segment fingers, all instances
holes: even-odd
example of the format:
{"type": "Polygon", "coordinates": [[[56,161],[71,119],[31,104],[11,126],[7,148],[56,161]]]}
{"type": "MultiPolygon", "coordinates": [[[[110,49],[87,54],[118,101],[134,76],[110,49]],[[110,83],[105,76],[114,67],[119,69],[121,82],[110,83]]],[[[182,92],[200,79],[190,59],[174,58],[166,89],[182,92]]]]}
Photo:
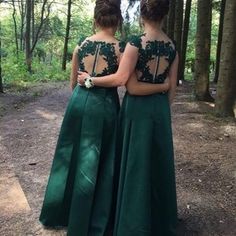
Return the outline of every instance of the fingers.
{"type": "Polygon", "coordinates": [[[81,71],[77,71],[78,74],[77,78],[77,82],[79,86],[84,86],[85,81],[84,81],[87,76],[88,78],[89,74],[87,72],[81,71]]]}
{"type": "Polygon", "coordinates": [[[78,74],[77,81],[78,85],[80,86],[84,86],[84,79],[79,75],[78,74]]]}
{"type": "Polygon", "coordinates": [[[90,75],[86,72],[82,71],[77,71],[78,75],[88,76],[90,75]]]}
{"type": "Polygon", "coordinates": [[[84,81],[82,81],[79,79],[77,79],[77,84],[80,86],[84,86],[84,81]]]}

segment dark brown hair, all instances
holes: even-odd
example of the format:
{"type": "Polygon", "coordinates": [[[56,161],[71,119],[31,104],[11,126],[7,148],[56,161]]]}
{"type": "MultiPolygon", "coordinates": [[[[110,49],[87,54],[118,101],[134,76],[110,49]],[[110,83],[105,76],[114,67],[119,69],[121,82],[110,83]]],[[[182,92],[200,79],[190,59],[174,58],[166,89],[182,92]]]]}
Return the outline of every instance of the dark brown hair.
{"type": "Polygon", "coordinates": [[[168,14],[169,10],[169,0],[141,0],[140,11],[141,9],[141,17],[145,20],[156,21],[160,21],[168,14]]]}
{"type": "Polygon", "coordinates": [[[109,28],[112,27],[117,27],[120,31],[122,28],[123,18],[121,12],[120,6],[121,2],[120,0],[96,0],[96,5],[94,11],[94,15],[95,23],[99,25],[101,27],[109,28]]]}

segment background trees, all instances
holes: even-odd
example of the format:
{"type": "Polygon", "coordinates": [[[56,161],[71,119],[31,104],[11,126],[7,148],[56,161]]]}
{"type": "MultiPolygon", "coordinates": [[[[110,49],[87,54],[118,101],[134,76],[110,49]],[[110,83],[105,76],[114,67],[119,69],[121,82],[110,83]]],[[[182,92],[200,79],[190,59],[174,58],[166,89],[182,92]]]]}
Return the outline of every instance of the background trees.
{"type": "Polygon", "coordinates": [[[195,95],[197,100],[204,101],[213,101],[209,92],[210,60],[211,35],[212,8],[212,0],[198,0],[197,19],[196,45],[195,68],[194,78],[195,80],[195,95]]]}
{"type": "Polygon", "coordinates": [[[83,38],[92,33],[92,29],[93,1],[87,0],[73,0],[68,1],[42,0],[5,0],[0,2],[1,14],[1,53],[2,77],[5,87],[15,85],[19,87],[24,87],[32,83],[39,81],[64,80],[68,78],[69,74],[68,70],[61,71],[61,68],[66,69],[66,64],[70,62],[70,58],[73,50],[80,38],[83,38]]]}
{"type": "Polygon", "coordinates": [[[71,19],[71,12],[72,0],[69,0],[68,2],[67,19],[66,28],[66,32],[64,44],[63,58],[62,63],[62,70],[66,70],[67,52],[68,54],[68,44],[70,31],[71,19]]]}
{"type": "Polygon", "coordinates": [[[236,35],[235,31],[236,27],[236,0],[226,0],[225,10],[224,23],[222,45],[220,57],[219,75],[219,79],[217,87],[216,108],[216,113],[221,116],[234,116],[234,105],[236,97],[236,62],[235,58],[236,52],[236,35]]]}
{"type": "MultiPolygon", "coordinates": [[[[79,40],[92,33],[93,7],[94,0],[71,0],[67,1],[43,0],[6,0],[0,1],[1,13],[1,32],[0,67],[2,71],[0,79],[0,92],[2,81],[5,87],[10,85],[25,86],[36,81],[65,80],[69,75],[67,64],[70,63],[70,59],[73,49],[79,40]]],[[[217,88],[216,105],[216,115],[233,116],[236,92],[234,83],[235,79],[235,67],[232,57],[235,47],[236,32],[232,30],[235,25],[235,11],[229,10],[229,6],[234,9],[235,0],[176,0],[170,2],[170,11],[165,25],[168,35],[176,42],[181,61],[179,71],[179,79],[194,82],[193,94],[197,100],[206,101],[212,101],[211,84],[217,88]],[[216,87],[213,82],[218,82],[216,87]]],[[[123,9],[125,18],[124,29],[125,39],[131,34],[140,34],[138,0],[129,0],[130,8],[126,9],[125,5],[126,1],[123,1],[123,9]]]]}

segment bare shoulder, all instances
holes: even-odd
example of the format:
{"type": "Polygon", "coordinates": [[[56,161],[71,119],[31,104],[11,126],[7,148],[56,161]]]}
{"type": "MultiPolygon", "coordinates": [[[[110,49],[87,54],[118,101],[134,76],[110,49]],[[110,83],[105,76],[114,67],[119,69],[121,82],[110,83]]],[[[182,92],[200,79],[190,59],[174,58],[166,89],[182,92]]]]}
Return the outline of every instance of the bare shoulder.
{"type": "Polygon", "coordinates": [[[115,37],[103,37],[100,35],[95,34],[91,36],[86,38],[87,41],[98,42],[108,43],[108,44],[110,43],[114,44],[118,44],[119,43],[119,39],[118,41],[115,37]]]}
{"type": "Polygon", "coordinates": [[[79,48],[80,50],[80,45],[77,45],[74,49],[73,54],[78,54],[79,48]]]}
{"type": "Polygon", "coordinates": [[[162,38],[163,36],[163,41],[164,41],[168,43],[168,41],[171,45],[171,46],[175,48],[175,42],[165,33],[163,33],[162,38]]]}

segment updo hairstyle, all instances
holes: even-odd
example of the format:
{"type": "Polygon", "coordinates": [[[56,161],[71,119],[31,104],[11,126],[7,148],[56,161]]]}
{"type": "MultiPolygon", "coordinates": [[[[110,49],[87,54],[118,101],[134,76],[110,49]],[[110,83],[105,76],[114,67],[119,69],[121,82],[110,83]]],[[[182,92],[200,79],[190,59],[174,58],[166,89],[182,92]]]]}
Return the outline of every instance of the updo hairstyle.
{"type": "Polygon", "coordinates": [[[121,12],[120,6],[121,2],[120,0],[96,0],[96,3],[94,11],[94,17],[95,23],[100,27],[109,28],[113,28],[117,27],[121,32],[122,27],[123,19],[121,12]]]}
{"type": "Polygon", "coordinates": [[[140,8],[141,12],[141,16],[144,20],[155,21],[160,21],[168,14],[169,10],[169,0],[141,0],[141,4],[140,8]]]}

